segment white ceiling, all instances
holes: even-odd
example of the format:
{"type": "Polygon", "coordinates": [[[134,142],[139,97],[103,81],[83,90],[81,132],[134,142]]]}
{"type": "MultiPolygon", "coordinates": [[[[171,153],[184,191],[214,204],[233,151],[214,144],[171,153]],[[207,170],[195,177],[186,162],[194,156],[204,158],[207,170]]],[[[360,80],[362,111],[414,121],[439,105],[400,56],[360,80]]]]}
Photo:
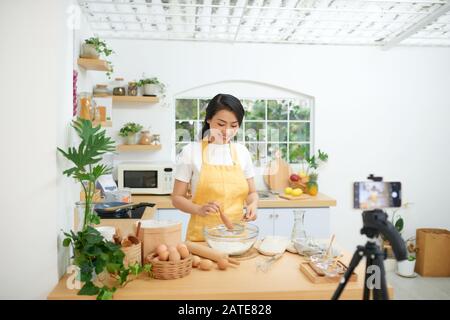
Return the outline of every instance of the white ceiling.
{"type": "Polygon", "coordinates": [[[387,48],[398,45],[429,46],[443,46],[450,47],[450,0],[315,0],[96,0],[77,0],[95,34],[103,38],[165,40],[283,43],[310,44],[363,45],[381,46],[387,48]]]}

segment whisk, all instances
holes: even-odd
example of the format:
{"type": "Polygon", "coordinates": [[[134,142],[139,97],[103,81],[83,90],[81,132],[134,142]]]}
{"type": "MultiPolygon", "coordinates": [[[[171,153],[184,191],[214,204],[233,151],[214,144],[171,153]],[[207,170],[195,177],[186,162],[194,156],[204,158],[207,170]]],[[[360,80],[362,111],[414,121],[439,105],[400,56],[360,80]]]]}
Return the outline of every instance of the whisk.
{"type": "Polygon", "coordinates": [[[262,262],[261,260],[256,263],[257,270],[260,270],[264,272],[267,272],[272,264],[277,260],[283,255],[283,253],[279,253],[267,259],[264,259],[262,262]]]}

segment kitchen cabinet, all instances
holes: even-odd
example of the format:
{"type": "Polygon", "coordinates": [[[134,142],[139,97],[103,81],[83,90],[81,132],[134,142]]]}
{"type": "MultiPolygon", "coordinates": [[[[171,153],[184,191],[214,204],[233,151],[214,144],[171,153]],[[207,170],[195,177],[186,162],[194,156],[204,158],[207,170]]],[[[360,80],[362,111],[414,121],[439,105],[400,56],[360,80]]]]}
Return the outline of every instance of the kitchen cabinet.
{"type": "Polygon", "coordinates": [[[285,236],[290,238],[294,222],[294,210],[305,210],[304,220],[304,224],[307,234],[315,238],[328,238],[330,235],[330,223],[329,208],[275,208],[271,209],[258,209],[258,219],[254,222],[259,228],[260,238],[270,235],[285,236]]]}

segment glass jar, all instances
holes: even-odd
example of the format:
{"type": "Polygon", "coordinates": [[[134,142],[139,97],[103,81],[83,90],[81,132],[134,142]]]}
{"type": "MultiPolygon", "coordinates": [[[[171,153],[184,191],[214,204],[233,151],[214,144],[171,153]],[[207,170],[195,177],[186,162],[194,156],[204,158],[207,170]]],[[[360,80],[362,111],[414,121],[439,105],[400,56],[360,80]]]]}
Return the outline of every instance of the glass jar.
{"type": "Polygon", "coordinates": [[[305,210],[295,209],[297,210],[293,210],[294,216],[294,223],[291,235],[291,239],[292,241],[296,239],[299,241],[303,241],[306,242],[308,237],[304,226],[304,216],[306,212],[305,210]]]}
{"type": "Polygon", "coordinates": [[[134,81],[128,83],[128,95],[131,96],[137,96],[138,92],[138,87],[136,82],[134,81]]]}
{"type": "Polygon", "coordinates": [[[82,119],[88,120],[92,120],[94,116],[94,109],[95,105],[91,94],[89,93],[80,93],[79,96],[78,103],[79,101],[78,113],[79,111],[78,116],[82,119]]]}
{"type": "Polygon", "coordinates": [[[162,144],[160,142],[160,134],[156,134],[152,135],[152,144],[154,145],[158,145],[162,144]]]}
{"type": "Polygon", "coordinates": [[[150,145],[152,142],[152,137],[150,136],[150,132],[147,130],[143,131],[141,131],[140,140],[139,139],[139,144],[144,145],[150,145]]]}
{"type": "Polygon", "coordinates": [[[106,84],[97,84],[95,88],[93,90],[93,95],[96,97],[104,97],[109,95],[109,92],[106,84]]]}
{"type": "Polygon", "coordinates": [[[123,84],[123,78],[116,78],[113,90],[113,95],[118,96],[125,96],[126,94],[126,89],[123,84]]]}

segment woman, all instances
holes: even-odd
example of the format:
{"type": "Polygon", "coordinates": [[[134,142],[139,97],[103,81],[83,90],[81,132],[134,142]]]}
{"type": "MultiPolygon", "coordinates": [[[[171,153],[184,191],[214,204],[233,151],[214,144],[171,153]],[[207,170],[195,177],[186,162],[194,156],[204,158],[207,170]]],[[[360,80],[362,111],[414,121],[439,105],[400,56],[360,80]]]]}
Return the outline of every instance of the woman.
{"type": "Polygon", "coordinates": [[[220,217],[220,210],[233,224],[242,221],[251,221],[256,220],[258,196],[255,189],[254,176],[254,171],[250,154],[245,145],[232,143],[232,139],[237,133],[242,123],[245,111],[239,99],[231,95],[225,94],[218,94],[208,104],[200,142],[193,142],[184,147],[178,159],[176,168],[174,189],[172,195],[172,202],[174,206],[184,212],[191,214],[186,239],[192,241],[204,241],[203,230],[205,226],[212,226],[224,223],[220,217]],[[185,197],[188,189],[188,184],[191,184],[192,201],[185,197]],[[244,202],[246,203],[246,212],[243,216],[244,202]]]}

